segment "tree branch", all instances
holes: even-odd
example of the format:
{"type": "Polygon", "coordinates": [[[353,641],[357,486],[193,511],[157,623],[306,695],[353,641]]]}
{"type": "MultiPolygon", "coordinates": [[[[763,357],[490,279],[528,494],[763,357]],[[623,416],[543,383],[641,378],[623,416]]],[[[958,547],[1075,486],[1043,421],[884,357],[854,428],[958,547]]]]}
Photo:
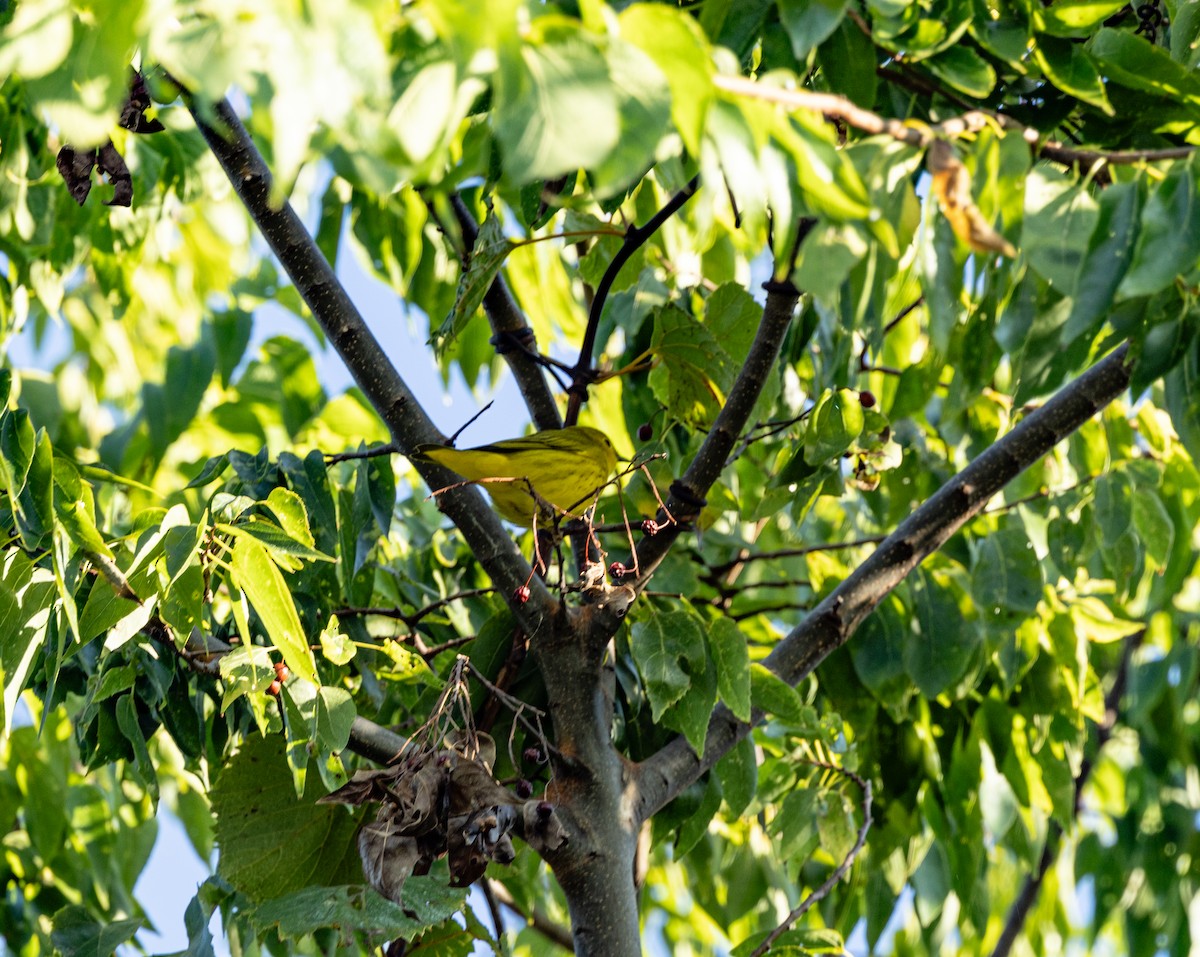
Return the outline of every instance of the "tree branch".
{"type": "Polygon", "coordinates": [[[714,78],[715,86],[727,92],[777,103],[791,108],[812,110],[873,135],[886,135],[916,148],[924,148],[937,136],[958,136],[996,125],[1018,134],[1044,158],[1086,170],[1098,164],[1110,165],[1129,164],[1186,158],[1195,152],[1196,147],[1189,146],[1152,150],[1129,150],[1107,151],[1074,148],[1050,139],[1039,144],[1041,133],[1005,114],[981,110],[972,110],[927,127],[918,127],[865,110],[846,98],[832,94],[770,86],[748,78],[719,75],[714,78]]]}
{"type": "MultiPolygon", "coordinates": [[[[725,403],[695,458],[683,476],[671,485],[666,509],[679,520],[672,524],[662,524],[653,535],[644,535],[637,547],[636,559],[631,558],[623,564],[640,572],[636,587],[639,591],[645,587],[654,571],[683,530],[683,524],[698,515],[705,503],[705,496],[724,468],[743,431],[771,371],[777,360],[784,336],[790,325],[800,293],[791,283],[769,283],[767,298],[759,328],[742,367],[725,403]]],[[[801,225],[797,248],[814,224],[815,220],[805,220],[801,225]]]]}
{"type": "MultiPolygon", "coordinates": [[[[1122,345],[1021,421],[916,510],[866,560],[778,644],[763,664],[793,686],[810,674],[826,656],[846,642],[860,623],[918,564],[944,544],[966,522],[983,510],[989,500],[1016,476],[1124,391],[1131,380],[1126,345],[1122,345]]],[[[680,735],[638,766],[639,812],[643,821],[705,773],[763,717],[756,712],[751,725],[739,721],[722,706],[717,709],[710,723],[704,755],[700,758],[680,735]]]]}
{"type": "Polygon", "coordinates": [[[572,380],[565,421],[568,426],[576,424],[592,373],[593,354],[599,322],[611,288],[622,268],[639,248],[694,195],[699,186],[699,175],[696,175],[681,189],[649,220],[642,227],[632,226],[626,233],[623,243],[608,265],[592,298],[587,325],[576,364],[572,370],[572,380]]]}
{"type": "MultiPolygon", "coordinates": [[[[443,442],[443,438],[377,341],[297,215],[286,201],[277,208],[271,205],[271,173],[246,130],[228,102],[223,100],[203,110],[186,91],[183,97],[199,129],[258,228],[358,384],[391,433],[397,448],[406,455],[419,444],[443,442]],[[224,130],[212,126],[214,117],[224,130]]],[[[461,484],[438,498],[439,508],[449,515],[527,633],[534,636],[546,621],[558,615],[560,606],[540,580],[531,581],[528,601],[514,601],[515,590],[529,579],[529,567],[493,510],[488,507],[477,489],[461,484]]],[[[457,484],[454,475],[445,468],[425,463],[414,464],[432,490],[457,484]]]]}
{"type": "MultiPolygon", "coordinates": [[[[497,350],[509,366],[534,423],[538,430],[562,428],[562,420],[541,366],[530,357],[530,352],[514,343],[506,344],[506,340],[527,337],[529,343],[521,342],[531,351],[535,351],[532,330],[502,276],[497,275],[483,298],[484,310],[493,331],[493,337],[497,350]]],[[[467,257],[471,254],[478,236],[479,226],[459,193],[451,196],[451,204],[464,240],[467,257]]]]}

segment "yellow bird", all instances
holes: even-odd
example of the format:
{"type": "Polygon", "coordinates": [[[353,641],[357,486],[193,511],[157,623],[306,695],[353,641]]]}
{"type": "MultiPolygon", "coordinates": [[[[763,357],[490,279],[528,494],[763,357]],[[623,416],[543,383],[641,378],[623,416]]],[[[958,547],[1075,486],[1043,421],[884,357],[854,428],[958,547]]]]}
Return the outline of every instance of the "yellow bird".
{"type": "MultiPolygon", "coordinates": [[[[553,505],[560,513],[579,517],[612,475],[617,461],[616,453],[606,434],[596,429],[583,426],[573,426],[558,430],[547,430],[528,436],[462,450],[440,445],[423,445],[416,448],[411,457],[415,461],[436,463],[450,469],[469,481],[480,482],[488,492],[501,516],[514,524],[526,527],[533,525],[536,499],[530,490],[531,485],[539,498],[553,505]]],[[[544,520],[552,519],[543,503],[538,518],[544,520]]]]}

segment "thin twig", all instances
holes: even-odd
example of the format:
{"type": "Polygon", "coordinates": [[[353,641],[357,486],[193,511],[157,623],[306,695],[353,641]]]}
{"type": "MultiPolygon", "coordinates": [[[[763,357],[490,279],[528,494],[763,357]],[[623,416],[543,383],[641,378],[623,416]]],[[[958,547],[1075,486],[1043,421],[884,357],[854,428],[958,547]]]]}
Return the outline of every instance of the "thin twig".
{"type": "Polygon", "coordinates": [[[334,453],[325,453],[325,461],[327,465],[331,465],[346,461],[367,459],[389,455],[398,454],[400,450],[394,442],[383,445],[351,452],[334,453]]]}
{"type": "Polygon", "coordinates": [[[484,896],[492,919],[495,932],[495,946],[494,950],[498,957],[503,957],[508,954],[508,948],[505,939],[504,923],[500,911],[498,902],[492,888],[492,882],[488,880],[482,880],[477,883],[484,896]]]}
{"type": "Polygon", "coordinates": [[[573,939],[569,930],[556,923],[535,907],[532,911],[527,913],[520,908],[511,894],[503,884],[491,878],[485,878],[482,883],[490,888],[496,900],[526,921],[528,925],[548,940],[569,952],[574,953],[573,939]]]}
{"type": "Polygon", "coordinates": [[[496,589],[491,586],[461,591],[444,597],[411,613],[405,613],[396,607],[384,606],[369,606],[365,607],[351,606],[339,608],[335,613],[340,617],[380,616],[402,621],[411,628],[430,614],[456,601],[495,593],[496,589]]]}
{"type": "Polygon", "coordinates": [[[708,573],[714,576],[720,575],[735,567],[750,561],[773,561],[781,558],[800,557],[812,553],[853,548],[882,542],[886,536],[876,535],[846,542],[821,544],[810,546],[752,553],[748,553],[741,557],[720,564],[708,566],[708,573]]]}
{"type": "Polygon", "coordinates": [[[576,424],[592,373],[592,362],[599,322],[611,288],[623,266],[648,239],[695,194],[699,186],[698,174],[675,194],[645,225],[630,227],[621,246],[613,257],[598,284],[589,312],[588,322],[580,349],[579,358],[573,368],[565,424],[569,426],[576,424]]]}
{"type": "Polygon", "coordinates": [[[752,953],[749,957],[761,957],[769,951],[772,945],[814,905],[826,897],[835,885],[845,876],[865,844],[866,837],[872,823],[872,808],[873,798],[871,782],[856,773],[833,764],[817,761],[809,761],[812,765],[840,774],[851,780],[860,788],[863,795],[862,808],[863,820],[857,834],[855,844],[822,885],[801,901],[752,953]]]}
{"type": "MultiPolygon", "coordinates": [[[[992,953],[992,957],[1007,957],[1017,937],[1021,933],[1029,913],[1036,901],[1046,874],[1057,857],[1064,833],[1063,825],[1057,820],[1052,820],[1049,825],[1043,850],[1035,870],[1027,876],[1007,915],[1004,927],[992,953]]],[[[1146,632],[1142,630],[1127,638],[1113,683],[1105,697],[1105,712],[1103,720],[1097,725],[1096,744],[1093,754],[1082,762],[1074,783],[1074,815],[1079,815],[1082,793],[1100,751],[1111,736],[1119,714],[1119,704],[1127,686],[1133,653],[1141,643],[1146,632]]]]}

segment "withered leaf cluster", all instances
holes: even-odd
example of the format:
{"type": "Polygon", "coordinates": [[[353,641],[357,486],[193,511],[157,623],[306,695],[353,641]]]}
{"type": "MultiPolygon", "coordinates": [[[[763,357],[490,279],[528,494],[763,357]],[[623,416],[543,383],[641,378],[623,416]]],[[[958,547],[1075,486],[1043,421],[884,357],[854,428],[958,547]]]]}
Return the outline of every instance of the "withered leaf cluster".
{"type": "Polygon", "coordinates": [[[381,770],[359,770],[346,785],[320,799],[320,803],[342,803],[356,806],[377,801],[381,805],[374,821],[364,826],[357,841],[366,880],[383,896],[400,904],[403,885],[409,876],[426,874],[436,859],[448,854],[451,886],[464,887],[481,878],[489,861],[507,865],[516,857],[511,835],[515,834],[540,853],[556,850],[568,841],[554,805],[541,799],[524,800],[495,781],[490,768],[494,745],[489,748],[425,748],[402,757],[397,764],[381,770]]]}
{"type": "MultiPolygon", "coordinates": [[[[69,144],[62,147],[56,156],[56,167],[66,183],[72,197],[80,206],[84,205],[92,187],[92,171],[97,169],[108,177],[114,188],[114,196],[105,205],[127,207],[131,206],[133,194],[132,176],[122,156],[110,140],[100,147],[89,150],[78,150],[69,144]]],[[[148,135],[165,129],[160,120],[147,118],[145,114],[152,102],[142,74],[135,73],[131,81],[130,91],[119,118],[120,126],[135,133],[148,135]]]]}

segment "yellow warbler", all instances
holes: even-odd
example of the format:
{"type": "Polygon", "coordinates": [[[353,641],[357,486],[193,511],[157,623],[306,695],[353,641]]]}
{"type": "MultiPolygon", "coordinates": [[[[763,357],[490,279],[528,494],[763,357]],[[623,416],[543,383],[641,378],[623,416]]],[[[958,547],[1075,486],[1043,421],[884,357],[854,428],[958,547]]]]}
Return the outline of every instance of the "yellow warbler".
{"type": "MultiPolygon", "coordinates": [[[[513,524],[529,527],[533,522],[536,501],[530,490],[531,485],[540,498],[555,506],[562,513],[579,516],[610,477],[616,465],[616,452],[605,434],[596,429],[580,425],[462,450],[438,445],[423,445],[414,450],[413,460],[437,463],[454,471],[469,481],[489,480],[483,483],[500,514],[513,524]]],[[[543,505],[541,518],[549,518],[543,505]]]]}

